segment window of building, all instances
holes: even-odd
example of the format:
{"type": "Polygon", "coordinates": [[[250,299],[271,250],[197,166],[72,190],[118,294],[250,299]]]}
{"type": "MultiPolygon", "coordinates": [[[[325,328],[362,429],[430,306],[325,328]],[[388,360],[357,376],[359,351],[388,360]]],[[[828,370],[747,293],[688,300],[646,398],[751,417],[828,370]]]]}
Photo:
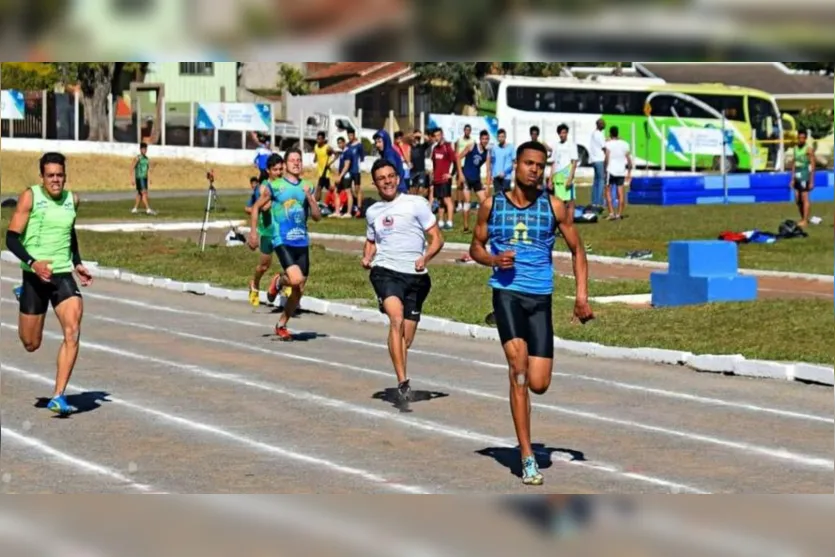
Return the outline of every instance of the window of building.
{"type": "Polygon", "coordinates": [[[199,76],[210,76],[214,75],[214,63],[210,62],[207,63],[203,62],[179,62],[179,71],[180,75],[199,76]]]}

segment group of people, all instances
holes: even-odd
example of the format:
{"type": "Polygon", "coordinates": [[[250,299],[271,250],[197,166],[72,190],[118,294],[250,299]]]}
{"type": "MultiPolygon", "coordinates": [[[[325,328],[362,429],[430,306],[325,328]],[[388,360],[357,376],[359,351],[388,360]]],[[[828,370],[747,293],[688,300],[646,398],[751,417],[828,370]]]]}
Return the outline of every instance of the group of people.
{"type": "MultiPolygon", "coordinates": [[[[558,234],[571,250],[576,284],[575,318],[583,324],[594,317],[588,301],[588,270],[584,248],[574,224],[572,207],[551,188],[542,186],[548,157],[545,145],[532,140],[519,146],[509,159],[514,165],[500,178],[514,181],[515,187],[500,187],[495,195],[488,198],[483,188],[470,184],[481,200],[469,250],[471,259],[494,270],[489,281],[496,324],[509,368],[510,406],[522,458],[522,482],[531,486],[544,482],[531,446],[530,419],[530,393],[544,394],[550,386],[553,358],[552,292],[553,288],[552,252],[558,234]]],[[[360,264],[369,272],[369,281],[377,299],[379,310],[389,318],[388,347],[397,382],[397,397],[406,404],[412,399],[407,353],[413,343],[424,304],[432,289],[428,265],[443,249],[444,216],[433,213],[430,199],[413,191],[424,186],[405,181],[405,166],[388,159],[386,137],[378,134],[382,156],[371,167],[371,178],[380,199],[365,210],[366,239],[360,264]]],[[[250,287],[257,300],[257,286],[275,253],[283,270],[270,280],[267,298],[273,301],[282,287],[292,289],[274,333],[282,340],[294,339],[286,327],[299,302],[310,273],[308,215],[317,221],[322,217],[315,190],[301,179],[302,153],[292,149],[286,153],[286,161],[274,153],[266,160],[267,178],[255,186],[248,208],[251,224],[248,246],[262,253],[250,287]]],[[[435,196],[447,201],[453,159],[448,167],[436,171],[441,182],[432,184],[435,196]]],[[[486,159],[486,142],[482,135],[479,144],[464,149],[464,159],[474,152],[486,159]]],[[[443,148],[442,158],[449,159],[441,131],[435,130],[435,152],[443,148]]],[[[476,179],[464,165],[457,166],[465,181],[476,179]]],[[[323,190],[324,181],[316,185],[323,190]]]]}

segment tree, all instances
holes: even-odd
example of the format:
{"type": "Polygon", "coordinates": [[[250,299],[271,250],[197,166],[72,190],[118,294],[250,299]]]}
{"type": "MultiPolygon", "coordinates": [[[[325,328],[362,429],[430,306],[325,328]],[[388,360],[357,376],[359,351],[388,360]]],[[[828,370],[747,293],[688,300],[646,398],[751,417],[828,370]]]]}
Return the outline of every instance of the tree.
{"type": "Polygon", "coordinates": [[[833,114],[831,110],[820,106],[812,106],[801,111],[795,118],[798,130],[807,131],[810,133],[812,138],[819,139],[828,135],[832,132],[833,126],[833,114]]]}
{"type": "Polygon", "coordinates": [[[2,72],[2,84],[5,89],[14,89],[24,91],[35,91],[49,89],[59,80],[55,67],[50,64],[34,63],[5,62],[0,64],[2,72]]]}
{"type": "Polygon", "coordinates": [[[297,67],[293,65],[284,63],[280,63],[278,68],[277,89],[288,92],[292,95],[304,95],[310,93],[310,84],[306,81],[304,73],[297,67]]]}
{"type": "Polygon", "coordinates": [[[441,62],[439,63],[413,63],[412,66],[423,91],[430,94],[432,107],[439,112],[462,112],[468,107],[473,107],[477,104],[479,81],[489,72],[491,63],[471,63],[441,62]]]}

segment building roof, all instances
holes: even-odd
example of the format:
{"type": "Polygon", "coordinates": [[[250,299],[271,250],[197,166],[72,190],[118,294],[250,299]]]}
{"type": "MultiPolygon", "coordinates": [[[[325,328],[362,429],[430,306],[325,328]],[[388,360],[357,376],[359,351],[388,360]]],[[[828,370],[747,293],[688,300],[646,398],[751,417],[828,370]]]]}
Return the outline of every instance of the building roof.
{"type": "Polygon", "coordinates": [[[352,63],[337,63],[308,77],[308,80],[315,80],[341,76],[346,76],[346,79],[319,89],[312,93],[316,94],[358,93],[374,87],[396,78],[407,76],[411,73],[410,64],[401,62],[365,63],[352,63]],[[343,66],[337,69],[333,66],[343,66]]]}
{"type": "Polygon", "coordinates": [[[658,77],[673,83],[721,83],[762,90],[777,97],[788,95],[795,96],[816,96],[825,95],[832,96],[835,83],[832,76],[828,76],[795,72],[779,62],[687,63],[648,63],[635,63],[636,70],[643,75],[658,77]]]}

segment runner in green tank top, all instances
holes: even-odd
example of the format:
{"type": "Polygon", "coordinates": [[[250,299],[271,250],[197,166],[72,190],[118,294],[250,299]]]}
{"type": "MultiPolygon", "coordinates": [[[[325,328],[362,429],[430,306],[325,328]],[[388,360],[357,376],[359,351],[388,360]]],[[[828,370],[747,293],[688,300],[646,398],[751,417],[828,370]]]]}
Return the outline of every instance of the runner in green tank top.
{"type": "Polygon", "coordinates": [[[791,184],[795,192],[796,202],[801,218],[797,225],[804,227],[808,224],[810,212],[810,205],[809,194],[814,188],[815,157],[813,147],[807,143],[807,133],[803,131],[798,131],[798,144],[793,150],[793,161],[791,171],[791,184]]]}
{"type": "Polygon", "coordinates": [[[147,144],[143,142],[140,145],[140,154],[134,159],[133,168],[132,182],[136,189],[136,197],[135,204],[131,212],[136,215],[140,202],[142,202],[148,215],[156,215],[157,213],[150,208],[148,197],[148,190],[150,178],[150,163],[147,154],[147,144]]]}
{"type": "Polygon", "coordinates": [[[78,354],[83,305],[80,291],[73,277],[73,271],[78,274],[82,287],[92,284],[92,276],[82,263],[74,226],[79,202],[77,195],[65,189],[65,156],[52,152],[43,155],[40,161],[42,184],[33,186],[21,194],[6,234],[6,244],[10,251],[21,260],[23,278],[19,303],[19,338],[28,352],[33,352],[40,348],[47,309],[51,303],[63,331],[63,341],[58,353],[55,389],[47,407],[52,411],[64,415],[74,412],[64,396],[78,354]]]}

